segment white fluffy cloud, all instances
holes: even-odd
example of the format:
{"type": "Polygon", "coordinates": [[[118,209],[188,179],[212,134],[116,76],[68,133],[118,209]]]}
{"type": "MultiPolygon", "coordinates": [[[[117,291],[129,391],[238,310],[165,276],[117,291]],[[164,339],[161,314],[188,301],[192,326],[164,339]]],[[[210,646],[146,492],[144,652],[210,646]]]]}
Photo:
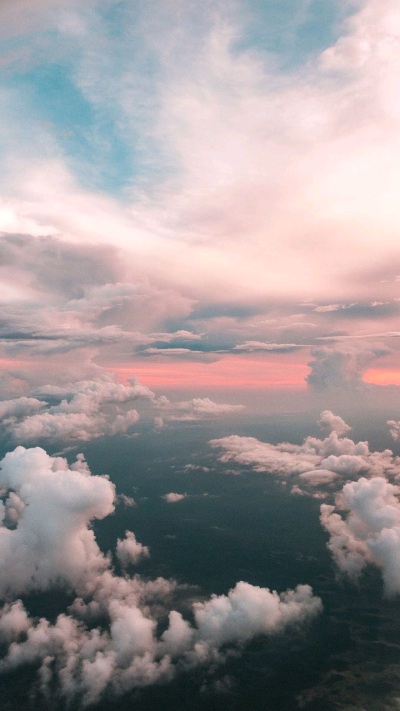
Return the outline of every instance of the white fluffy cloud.
{"type": "Polygon", "coordinates": [[[182,494],[171,492],[161,497],[168,503],[175,503],[180,501],[187,497],[187,494],[182,494]]]}
{"type": "Polygon", "coordinates": [[[217,416],[242,412],[246,407],[242,405],[236,405],[217,403],[208,398],[194,398],[188,401],[174,402],[164,396],[160,396],[155,402],[156,407],[158,408],[163,419],[179,421],[186,421],[211,418],[217,416]]]}
{"type": "Polygon", "coordinates": [[[330,410],[326,410],[322,412],[318,421],[318,425],[324,430],[328,430],[330,432],[336,432],[340,436],[345,434],[351,430],[351,427],[345,423],[345,422],[340,416],[334,415],[330,410]]]}
{"type": "Polygon", "coordinates": [[[12,400],[0,402],[0,417],[3,421],[3,425],[15,441],[29,443],[44,439],[51,440],[86,440],[106,434],[116,434],[123,433],[139,420],[139,414],[134,408],[125,412],[120,410],[121,405],[139,399],[150,401],[154,400],[154,395],[150,390],[133,379],[129,385],[120,384],[113,376],[103,373],[95,379],[75,382],[63,387],[55,385],[43,386],[36,389],[35,393],[40,399],[25,396],[12,400]],[[58,400],[58,404],[51,403],[58,400]]]}
{"type": "Polygon", "coordinates": [[[134,401],[140,401],[153,411],[156,426],[162,426],[164,420],[190,421],[210,418],[242,411],[245,406],[216,403],[208,398],[195,398],[191,400],[174,402],[164,396],[156,397],[152,391],[134,378],[130,378],[128,386],[118,382],[114,375],[106,373],[100,368],[96,368],[99,372],[96,377],[86,380],[80,380],[62,385],[49,385],[33,388],[31,394],[36,397],[21,396],[13,399],[0,401],[0,424],[16,443],[31,444],[41,440],[84,441],[101,436],[122,434],[139,421],[140,415],[136,409],[124,409],[127,403],[134,401]]]}
{"type": "MultiPolygon", "coordinates": [[[[1,462],[0,486],[17,495],[22,504],[16,528],[10,529],[4,526],[0,527],[0,564],[2,572],[0,584],[0,595],[4,597],[8,593],[20,594],[33,589],[45,589],[51,585],[61,585],[75,588],[84,585],[87,576],[105,566],[105,561],[96,544],[93,532],[88,527],[91,520],[104,518],[114,510],[114,487],[109,480],[102,477],[91,476],[81,458],[70,469],[63,458],[52,458],[39,448],[27,450],[18,446],[15,451],[7,454],[1,462]]],[[[7,509],[7,505],[2,504],[3,520],[7,509]]]]}
{"type": "Polygon", "coordinates": [[[311,597],[311,590],[309,586],[305,585],[298,586],[295,590],[280,595],[267,589],[241,582],[226,596],[213,596],[209,601],[194,604],[195,619],[198,626],[200,639],[218,646],[239,641],[244,642],[261,633],[268,633],[280,631],[289,623],[294,622],[298,623],[306,619],[308,615],[316,614],[321,608],[321,602],[311,597]]]}
{"type": "Polygon", "coordinates": [[[321,413],[319,421],[320,426],[331,431],[329,435],[323,440],[313,437],[306,437],[301,446],[285,442],[275,445],[260,441],[254,438],[234,435],[210,441],[211,447],[223,449],[220,461],[225,462],[233,461],[243,466],[250,466],[256,471],[268,471],[278,476],[283,480],[289,479],[295,486],[294,493],[299,493],[299,489],[334,484],[336,489],[344,480],[357,478],[360,474],[368,477],[383,476],[393,480],[400,476],[400,457],[396,456],[388,449],[381,452],[370,451],[368,443],[364,441],[356,442],[344,436],[350,428],[342,418],[327,410],[321,413]]]}
{"type": "MultiPolygon", "coordinates": [[[[169,610],[169,626],[160,638],[157,634],[157,617],[161,608],[165,614],[168,597],[177,585],[161,578],[145,582],[139,576],[115,575],[110,558],[100,551],[90,524],[93,519],[101,519],[114,511],[115,487],[106,477],[92,476],[81,454],[70,467],[64,458],[48,456],[43,449],[18,447],[1,461],[0,484],[7,492],[5,504],[1,503],[2,524],[0,532],[1,597],[8,599],[0,612],[0,639],[8,648],[0,663],[0,671],[5,672],[26,664],[38,665],[41,690],[84,706],[97,701],[104,692],[118,694],[162,680],[167,682],[178,670],[209,662],[223,662],[225,645],[241,645],[256,635],[281,633],[288,625],[300,624],[318,614],[322,607],[320,599],[313,596],[309,586],[304,585],[281,595],[240,581],[227,596],[213,596],[209,601],[193,603],[194,622],[192,626],[177,610],[169,610]],[[17,595],[57,587],[74,592],[77,596],[68,613],[59,615],[54,625],[45,619],[31,619],[17,595]],[[14,512],[13,520],[6,522],[7,507],[14,512]]],[[[124,569],[150,554],[148,548],[137,541],[133,533],[127,530],[125,538],[116,540],[116,555],[124,569]]]]}
{"type": "Polygon", "coordinates": [[[400,421],[390,420],[386,422],[388,423],[390,430],[389,428],[390,433],[395,441],[399,440],[400,432],[400,421]]]}
{"type": "Polygon", "coordinates": [[[148,547],[143,545],[137,541],[134,533],[130,531],[126,531],[124,539],[117,539],[116,554],[122,566],[125,568],[130,565],[138,563],[140,559],[147,557],[150,555],[148,547]]]}
{"type": "Polygon", "coordinates": [[[356,580],[362,570],[368,563],[377,565],[382,571],[386,595],[400,594],[400,505],[399,501],[400,487],[392,484],[382,477],[375,477],[369,480],[362,477],[358,481],[347,483],[337,497],[336,507],[339,512],[335,511],[335,507],[325,504],[321,505],[321,522],[331,536],[328,546],[340,571],[356,580]]]}
{"type": "MultiPolygon", "coordinates": [[[[350,428],[343,419],[329,411],[323,411],[319,420],[320,426],[331,431],[329,436],[322,440],[307,436],[302,445],[285,443],[273,445],[259,441],[253,438],[233,436],[211,441],[213,447],[221,448],[225,451],[219,459],[224,462],[234,461],[243,466],[250,466],[257,471],[268,471],[291,483],[291,493],[295,495],[309,494],[317,498],[325,498],[335,492],[335,505],[321,504],[321,522],[330,535],[328,546],[340,571],[353,579],[357,579],[367,564],[373,564],[381,568],[386,595],[400,594],[400,457],[393,455],[392,450],[370,451],[368,442],[356,442],[344,436],[350,428]]],[[[396,430],[397,422],[389,421],[389,425],[396,430]]]]}

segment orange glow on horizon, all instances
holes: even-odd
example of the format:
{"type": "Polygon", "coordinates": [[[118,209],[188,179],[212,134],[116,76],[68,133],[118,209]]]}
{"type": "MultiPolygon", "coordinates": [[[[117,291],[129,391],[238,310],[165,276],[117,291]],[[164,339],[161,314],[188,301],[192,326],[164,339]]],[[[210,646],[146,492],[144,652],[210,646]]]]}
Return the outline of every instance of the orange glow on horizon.
{"type": "Polygon", "coordinates": [[[363,380],[368,383],[384,386],[385,385],[400,385],[400,371],[396,370],[388,369],[377,369],[371,368],[364,373],[363,380]]]}
{"type": "Polygon", "coordinates": [[[188,361],[181,362],[173,361],[159,362],[137,361],[129,365],[108,366],[107,370],[115,372],[118,378],[123,380],[136,375],[141,382],[151,388],[162,389],[195,389],[201,387],[232,389],[292,389],[301,390],[306,388],[305,378],[309,371],[306,362],[297,362],[289,357],[281,360],[257,360],[234,356],[227,356],[221,360],[209,363],[188,361]]]}
{"type": "MultiPolygon", "coordinates": [[[[227,355],[219,361],[207,362],[166,360],[162,362],[149,359],[120,364],[102,363],[103,368],[110,373],[115,373],[119,381],[125,381],[129,377],[135,376],[148,387],[158,389],[195,390],[199,388],[282,390],[304,390],[307,386],[305,379],[310,371],[308,365],[309,355],[305,350],[302,354],[298,353],[286,354],[278,360],[276,354],[258,358],[239,355],[227,355]]],[[[400,386],[400,371],[394,366],[383,368],[370,368],[363,375],[363,382],[381,386],[394,385],[400,386]]],[[[21,376],[23,380],[23,371],[41,371],[43,367],[43,359],[16,359],[0,358],[0,369],[4,371],[9,370],[21,369],[21,376]]],[[[47,370],[56,372],[59,368],[60,363],[46,363],[47,370]]]]}

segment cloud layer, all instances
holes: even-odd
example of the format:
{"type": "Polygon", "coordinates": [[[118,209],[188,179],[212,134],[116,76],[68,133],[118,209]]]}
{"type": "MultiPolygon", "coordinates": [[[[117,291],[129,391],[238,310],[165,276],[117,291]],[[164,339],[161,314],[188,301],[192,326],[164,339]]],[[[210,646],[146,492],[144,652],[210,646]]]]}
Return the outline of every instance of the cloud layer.
{"type": "Polygon", "coordinates": [[[140,420],[140,413],[135,409],[130,408],[130,403],[135,402],[147,407],[146,417],[153,416],[156,428],[162,427],[167,421],[192,421],[213,418],[243,411],[244,406],[217,403],[207,398],[194,398],[189,401],[172,401],[163,395],[158,397],[150,390],[133,377],[128,380],[128,385],[118,382],[115,376],[97,368],[97,377],[90,380],[83,380],[61,385],[47,385],[29,389],[38,397],[21,396],[8,400],[0,400],[0,424],[5,432],[13,441],[30,444],[39,441],[50,441],[67,442],[86,441],[98,437],[124,434],[140,420]]]}
{"type": "Polygon", "coordinates": [[[283,481],[293,484],[292,492],[297,494],[317,492],[317,496],[327,495],[329,490],[319,490],[321,485],[333,484],[336,490],[340,483],[350,479],[356,479],[361,476],[383,476],[395,481],[400,475],[400,457],[394,455],[390,449],[371,452],[367,441],[355,442],[344,435],[351,429],[342,418],[327,410],[321,413],[319,424],[323,429],[327,429],[331,432],[324,440],[308,436],[301,445],[286,443],[274,445],[253,438],[234,435],[210,441],[211,446],[223,450],[220,461],[225,462],[234,462],[243,467],[250,467],[257,471],[268,471],[278,476],[283,481]]]}
{"type": "MultiPolygon", "coordinates": [[[[0,636],[7,652],[0,662],[0,671],[6,672],[27,664],[38,666],[41,692],[85,706],[95,702],[104,694],[115,695],[162,680],[167,682],[179,671],[201,664],[223,662],[228,645],[242,645],[257,635],[282,633],[288,626],[302,624],[319,613],[322,607],[320,599],[313,596],[310,586],[302,585],[281,595],[241,581],[229,593],[193,603],[194,625],[184,619],[179,611],[170,608],[170,600],[177,584],[160,578],[154,581],[144,581],[138,576],[116,575],[111,563],[111,554],[105,555],[100,551],[91,526],[92,520],[105,518],[114,511],[115,488],[107,477],[92,476],[82,456],[70,467],[64,458],[50,456],[41,448],[28,449],[18,447],[0,462],[0,483],[5,493],[5,502],[1,504],[2,525],[0,529],[1,598],[6,601],[0,612],[0,636]],[[68,612],[59,615],[54,624],[43,618],[39,620],[30,617],[18,596],[55,588],[65,589],[77,595],[68,612]],[[169,625],[162,635],[157,634],[157,620],[168,615],[169,625]]],[[[125,538],[116,540],[116,558],[124,570],[150,554],[149,549],[138,542],[132,532],[127,531],[125,538]]]]}

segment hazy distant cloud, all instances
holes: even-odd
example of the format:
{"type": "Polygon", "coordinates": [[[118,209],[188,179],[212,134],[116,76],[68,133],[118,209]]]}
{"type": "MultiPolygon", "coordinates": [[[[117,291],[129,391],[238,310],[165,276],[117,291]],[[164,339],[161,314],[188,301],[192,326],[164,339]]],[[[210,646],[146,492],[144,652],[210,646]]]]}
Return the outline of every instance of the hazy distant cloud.
{"type": "Polygon", "coordinates": [[[168,356],[172,355],[177,356],[189,354],[193,354],[191,350],[186,348],[161,348],[163,349],[153,347],[149,347],[140,352],[146,355],[155,355],[168,356]]]}
{"type": "Polygon", "coordinates": [[[42,292],[44,291],[61,294],[68,299],[80,299],[84,293],[84,289],[92,286],[115,282],[121,271],[121,265],[118,249],[110,245],[72,244],[65,240],[53,237],[41,237],[34,240],[31,235],[15,234],[2,234],[0,241],[0,275],[10,282],[25,273],[33,276],[30,286],[42,292]]]}
{"type": "Polygon", "coordinates": [[[315,469],[300,474],[299,477],[300,482],[309,486],[313,487],[317,487],[321,485],[328,484],[332,482],[340,475],[336,472],[326,469],[315,469]]]}
{"type": "Polygon", "coordinates": [[[331,304],[329,305],[322,305],[315,308],[315,311],[321,313],[329,313],[334,312],[341,308],[339,304],[331,304]]]}
{"type": "Polygon", "coordinates": [[[12,400],[0,402],[0,418],[6,431],[18,442],[30,443],[39,440],[87,440],[107,434],[112,435],[124,433],[128,428],[139,420],[139,414],[134,408],[124,412],[120,412],[120,405],[140,399],[151,402],[156,397],[149,389],[134,380],[128,385],[119,384],[111,375],[103,374],[95,380],[81,381],[64,386],[50,385],[37,388],[35,392],[41,399],[23,397],[12,400]]]}
{"type": "Polygon", "coordinates": [[[238,350],[251,352],[258,351],[283,352],[289,352],[297,349],[302,346],[296,344],[284,343],[280,344],[276,343],[267,343],[256,341],[247,341],[242,344],[235,346],[233,350],[238,350]]]}
{"type": "Polygon", "coordinates": [[[183,494],[175,493],[171,492],[161,497],[168,503],[175,503],[184,499],[185,498],[187,498],[187,494],[183,494]]]}
{"type": "Polygon", "coordinates": [[[381,345],[375,346],[353,345],[346,348],[338,346],[334,348],[328,347],[319,347],[311,349],[311,354],[314,359],[309,364],[311,371],[306,380],[309,385],[317,390],[338,390],[349,389],[355,392],[360,391],[369,387],[362,379],[364,370],[378,358],[390,352],[388,348],[381,345]]]}
{"type": "Polygon", "coordinates": [[[389,425],[390,429],[390,434],[396,442],[399,438],[400,434],[400,421],[390,420],[386,422],[389,425]]]}
{"type": "Polygon", "coordinates": [[[351,427],[345,423],[345,422],[340,416],[334,415],[330,410],[326,410],[322,412],[318,421],[318,425],[324,430],[324,429],[330,432],[336,432],[340,436],[346,433],[351,430],[351,427]]]}
{"type": "Polygon", "coordinates": [[[214,402],[208,398],[194,398],[189,401],[175,402],[170,400],[164,396],[160,396],[155,402],[155,406],[159,409],[160,415],[165,419],[180,421],[186,421],[211,418],[217,416],[242,412],[246,407],[242,405],[233,405],[214,402]]]}
{"type": "Polygon", "coordinates": [[[33,397],[22,396],[11,400],[0,400],[0,425],[5,433],[13,440],[19,443],[34,443],[41,440],[86,441],[106,435],[110,436],[123,434],[139,421],[140,415],[137,409],[127,408],[128,404],[136,401],[147,405],[147,416],[152,416],[157,427],[162,427],[165,421],[192,421],[212,418],[242,412],[245,408],[241,405],[217,403],[208,398],[194,398],[188,401],[173,401],[164,396],[157,397],[150,389],[138,382],[136,378],[129,378],[129,386],[118,382],[113,374],[105,373],[101,368],[97,368],[98,376],[89,380],[81,380],[60,385],[46,385],[30,388],[30,393],[33,397]]]}

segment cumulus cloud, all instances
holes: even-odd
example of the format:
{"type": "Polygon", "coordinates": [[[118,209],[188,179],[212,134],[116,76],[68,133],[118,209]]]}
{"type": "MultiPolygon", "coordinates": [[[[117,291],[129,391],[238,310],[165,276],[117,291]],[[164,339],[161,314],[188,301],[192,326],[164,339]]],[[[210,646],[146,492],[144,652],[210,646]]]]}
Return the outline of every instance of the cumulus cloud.
{"type": "Polygon", "coordinates": [[[390,351],[381,345],[375,346],[363,346],[358,344],[348,348],[334,347],[317,347],[310,350],[314,359],[308,363],[311,371],[306,380],[309,385],[317,390],[351,390],[359,392],[371,386],[363,381],[363,374],[366,368],[380,357],[386,354],[390,351]]]}
{"type": "MultiPolygon", "coordinates": [[[[2,526],[0,530],[0,553],[2,574],[0,584],[0,595],[19,594],[35,589],[46,589],[50,584],[76,587],[84,585],[87,575],[106,567],[106,561],[100,553],[92,531],[88,527],[90,520],[103,518],[114,511],[115,490],[110,481],[103,477],[90,476],[84,462],[80,458],[70,469],[64,459],[51,457],[39,448],[27,450],[21,446],[7,454],[1,462],[0,486],[16,495],[21,503],[16,527],[12,529],[2,526]]],[[[2,507],[2,520],[5,516],[9,495],[2,507]]]]}
{"type": "Polygon", "coordinates": [[[351,427],[345,423],[345,422],[340,416],[334,415],[330,410],[326,410],[322,412],[318,421],[318,425],[324,430],[325,429],[331,432],[336,432],[340,436],[345,434],[352,429],[351,427]]]}
{"type": "Polygon", "coordinates": [[[187,494],[183,494],[175,493],[172,492],[162,496],[163,499],[168,503],[175,503],[184,499],[185,498],[187,498],[187,494]]]}
{"type": "Polygon", "coordinates": [[[152,402],[155,396],[149,389],[133,379],[129,385],[118,383],[114,377],[104,373],[95,379],[75,382],[64,386],[50,385],[37,388],[35,392],[41,399],[22,397],[13,400],[0,402],[0,413],[3,413],[3,423],[5,428],[16,442],[30,443],[39,440],[87,440],[107,434],[112,435],[124,433],[139,420],[139,413],[134,408],[124,412],[120,410],[120,405],[140,399],[152,402]]]}
{"type": "Polygon", "coordinates": [[[9,400],[0,401],[0,423],[7,434],[16,442],[28,444],[43,440],[78,441],[85,441],[105,435],[111,436],[125,433],[140,420],[140,413],[135,409],[126,409],[127,402],[138,401],[147,404],[147,410],[154,412],[153,417],[156,427],[163,427],[164,420],[191,421],[211,418],[243,411],[245,406],[217,403],[208,398],[194,398],[188,401],[173,401],[164,396],[156,397],[154,393],[135,378],[128,379],[129,384],[120,383],[113,374],[106,373],[99,367],[97,376],[89,380],[81,380],[63,385],[45,385],[31,389],[34,397],[23,396],[9,400]]]}
{"type": "Polygon", "coordinates": [[[275,445],[260,441],[254,438],[234,435],[210,441],[211,447],[223,449],[220,461],[225,462],[233,461],[241,465],[252,467],[256,471],[268,471],[278,476],[283,480],[289,479],[296,487],[293,492],[298,493],[298,489],[332,484],[336,487],[345,480],[353,479],[361,475],[369,477],[384,476],[393,480],[400,476],[400,457],[396,456],[388,449],[381,452],[370,451],[368,443],[364,441],[356,442],[344,436],[350,428],[343,419],[329,411],[323,411],[318,422],[323,428],[331,431],[325,440],[307,436],[300,446],[285,442],[275,445]]]}
{"type": "Polygon", "coordinates": [[[108,434],[112,435],[125,433],[130,426],[137,423],[139,421],[140,417],[139,413],[134,409],[128,411],[123,415],[117,415],[115,419],[111,422],[108,428],[108,434]]]}
{"type": "Polygon", "coordinates": [[[389,483],[384,477],[374,477],[368,480],[362,477],[358,481],[347,483],[337,497],[336,507],[325,504],[321,505],[321,523],[331,536],[328,546],[340,571],[356,580],[367,563],[376,565],[381,569],[386,593],[390,596],[400,593],[400,505],[399,500],[400,486],[389,483]]]}
{"type": "Polygon", "coordinates": [[[149,557],[149,548],[143,545],[137,541],[134,533],[130,531],[126,531],[124,539],[117,539],[116,554],[120,562],[123,567],[138,563],[142,558],[149,557]]]}
{"type": "MultiPolygon", "coordinates": [[[[0,638],[7,651],[0,661],[0,672],[6,672],[31,663],[38,668],[41,692],[53,698],[84,706],[96,702],[104,694],[119,694],[160,681],[168,681],[179,671],[201,664],[224,662],[226,645],[241,646],[257,635],[282,633],[289,626],[303,624],[321,611],[322,605],[309,586],[301,585],[280,595],[267,589],[240,582],[229,593],[193,603],[194,624],[184,619],[180,611],[168,609],[168,603],[177,584],[161,579],[145,581],[138,576],[116,575],[111,564],[111,554],[105,555],[100,551],[91,526],[92,519],[101,519],[113,512],[115,497],[114,487],[107,477],[92,476],[82,456],[70,467],[64,458],[48,456],[43,449],[18,447],[0,462],[0,484],[7,492],[7,502],[13,493],[22,502],[12,527],[5,525],[5,503],[0,504],[3,524],[0,528],[0,560],[2,571],[0,595],[6,601],[0,612],[0,638]],[[54,624],[43,618],[38,620],[30,616],[17,595],[53,588],[67,589],[77,595],[68,612],[59,615],[54,624]],[[157,633],[158,618],[169,613],[169,625],[160,637],[157,633]]],[[[116,555],[124,569],[150,554],[148,548],[139,543],[132,532],[127,531],[124,539],[117,539],[116,555]]]]}
{"type": "Polygon", "coordinates": [[[20,417],[30,415],[44,407],[46,403],[35,398],[22,396],[11,400],[4,400],[0,402],[0,420],[12,417],[20,417]]]}
{"type": "Polygon", "coordinates": [[[181,421],[211,418],[217,416],[227,414],[233,414],[244,410],[246,406],[217,403],[208,398],[194,398],[188,401],[174,402],[163,396],[156,399],[155,404],[164,419],[181,421]]]}
{"type": "Polygon", "coordinates": [[[396,442],[399,438],[400,434],[400,421],[390,420],[386,422],[388,424],[390,429],[389,430],[391,435],[396,442]]]}
{"type": "Polygon", "coordinates": [[[244,642],[259,634],[261,630],[265,633],[282,630],[290,621],[298,622],[304,620],[310,613],[314,614],[321,609],[320,602],[311,597],[311,589],[308,585],[299,586],[293,591],[289,591],[280,596],[276,593],[241,581],[227,596],[214,596],[208,601],[204,603],[195,603],[194,607],[196,620],[199,630],[199,638],[205,640],[212,640],[215,645],[219,646],[236,641],[244,642]]]}
{"type": "MultiPolygon", "coordinates": [[[[256,471],[269,471],[291,486],[291,493],[295,495],[310,495],[320,499],[335,493],[335,505],[321,504],[321,523],[331,536],[328,545],[339,571],[356,581],[367,564],[372,564],[381,568],[386,594],[390,596],[400,593],[400,458],[387,449],[383,451],[370,451],[368,442],[356,442],[344,436],[350,428],[343,419],[329,411],[323,411],[318,422],[322,428],[330,430],[329,436],[322,440],[308,436],[300,446],[287,443],[273,445],[248,437],[231,436],[211,441],[211,446],[224,449],[219,461],[225,462],[234,461],[243,466],[249,466],[256,471]]],[[[389,421],[397,436],[397,421],[389,421]]]]}

